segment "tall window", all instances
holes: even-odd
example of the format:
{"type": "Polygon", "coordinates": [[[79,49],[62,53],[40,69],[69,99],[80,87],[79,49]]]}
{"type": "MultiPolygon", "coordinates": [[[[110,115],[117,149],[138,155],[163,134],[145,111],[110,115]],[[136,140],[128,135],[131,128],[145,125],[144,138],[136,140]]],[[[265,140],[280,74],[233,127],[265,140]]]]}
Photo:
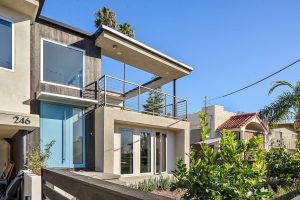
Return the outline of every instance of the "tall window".
{"type": "Polygon", "coordinates": [[[12,23],[8,21],[1,18],[0,19],[0,67],[5,69],[12,70],[13,70],[13,36],[12,23]]]}
{"type": "Polygon", "coordinates": [[[120,130],[121,136],[121,174],[132,174],[133,172],[133,132],[130,130],[126,129],[122,129],[120,130]]]}
{"type": "Polygon", "coordinates": [[[84,136],[85,136],[84,116],[83,109],[75,108],[73,108],[73,164],[83,164],[84,160],[83,161],[84,155],[83,156],[84,142],[84,136]]]}
{"type": "Polygon", "coordinates": [[[140,172],[143,173],[151,172],[151,134],[146,132],[141,132],[140,135],[140,172]]]}
{"type": "Polygon", "coordinates": [[[156,132],[156,154],[155,158],[156,156],[155,162],[156,160],[156,173],[166,172],[166,161],[167,155],[166,138],[167,138],[166,134],[161,134],[160,132],[156,132]]]}
{"type": "Polygon", "coordinates": [[[43,69],[42,80],[48,82],[56,84],[62,85],[79,88],[83,88],[84,56],[84,51],[76,48],[57,44],[55,43],[44,40],[42,40],[43,44],[43,69]]]}

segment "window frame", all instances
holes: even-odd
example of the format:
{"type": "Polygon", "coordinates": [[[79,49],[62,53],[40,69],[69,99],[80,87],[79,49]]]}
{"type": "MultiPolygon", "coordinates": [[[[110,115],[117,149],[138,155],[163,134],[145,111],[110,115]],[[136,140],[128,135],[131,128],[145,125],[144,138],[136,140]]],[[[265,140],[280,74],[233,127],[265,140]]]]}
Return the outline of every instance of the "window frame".
{"type": "Polygon", "coordinates": [[[13,21],[7,18],[0,15],[0,19],[4,20],[11,23],[12,25],[12,61],[11,59],[12,64],[11,69],[8,69],[0,65],[0,69],[3,70],[11,72],[15,72],[15,27],[14,27],[15,25],[13,21]]]}
{"type": "Polygon", "coordinates": [[[119,161],[120,169],[120,175],[123,176],[134,176],[135,174],[135,159],[134,159],[136,155],[136,154],[134,146],[134,140],[135,130],[130,128],[121,128],[119,129],[120,137],[120,163],[119,161]],[[132,173],[130,173],[122,174],[122,148],[121,150],[122,146],[122,135],[121,131],[128,131],[132,132],[132,144],[133,142],[132,151],[132,173]]]}
{"type": "Polygon", "coordinates": [[[154,165],[153,163],[154,159],[153,150],[154,145],[153,142],[153,132],[148,130],[141,129],[140,131],[139,129],[139,171],[138,173],[142,175],[152,175],[153,173],[153,169],[154,165]],[[150,134],[150,144],[151,152],[150,150],[151,155],[150,162],[150,170],[151,168],[150,172],[141,172],[141,144],[140,145],[141,141],[141,133],[146,133],[150,134]]]}
{"type": "Polygon", "coordinates": [[[69,45],[58,42],[48,39],[42,37],[41,39],[40,54],[40,75],[41,83],[43,83],[51,85],[58,86],[66,88],[74,89],[79,90],[83,90],[85,86],[85,66],[86,50],[84,49],[82,49],[69,45]],[[83,64],[82,82],[82,88],[78,87],[65,85],[63,84],[55,83],[42,80],[44,79],[43,75],[44,69],[44,54],[43,56],[44,50],[44,41],[48,42],[65,47],[71,49],[75,50],[80,51],[83,53],[83,61],[82,66],[83,64]]]}

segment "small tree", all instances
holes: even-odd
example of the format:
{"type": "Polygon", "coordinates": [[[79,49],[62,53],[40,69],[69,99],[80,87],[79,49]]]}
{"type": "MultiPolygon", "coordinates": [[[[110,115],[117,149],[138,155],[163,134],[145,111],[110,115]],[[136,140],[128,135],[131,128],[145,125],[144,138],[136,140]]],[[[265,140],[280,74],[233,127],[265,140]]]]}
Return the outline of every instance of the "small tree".
{"type": "Polygon", "coordinates": [[[41,175],[41,169],[44,167],[46,167],[47,161],[51,154],[51,149],[55,142],[53,139],[51,142],[45,145],[45,148],[43,152],[41,152],[40,147],[39,145],[30,150],[27,156],[27,169],[31,170],[34,174],[41,175]]]}
{"type": "MultiPolygon", "coordinates": [[[[163,113],[164,103],[164,96],[161,91],[161,89],[160,87],[154,90],[150,90],[148,94],[148,99],[147,97],[146,103],[147,104],[143,105],[144,111],[155,114],[156,115],[161,115],[163,113]]],[[[155,78],[154,76],[153,80],[155,78]]]]}

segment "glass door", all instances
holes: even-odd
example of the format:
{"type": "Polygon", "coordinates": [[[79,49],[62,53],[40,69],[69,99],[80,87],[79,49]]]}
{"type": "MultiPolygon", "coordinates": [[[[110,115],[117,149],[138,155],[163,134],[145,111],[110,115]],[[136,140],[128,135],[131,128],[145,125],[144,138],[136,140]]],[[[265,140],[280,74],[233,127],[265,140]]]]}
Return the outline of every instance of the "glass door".
{"type": "Polygon", "coordinates": [[[41,126],[40,130],[41,146],[43,148],[53,140],[56,141],[51,149],[51,154],[47,162],[47,167],[51,167],[72,168],[77,167],[84,168],[85,159],[84,152],[85,154],[84,141],[85,133],[84,118],[84,114],[83,109],[79,108],[75,108],[71,106],[67,105],[57,104],[51,103],[41,102],[41,107],[40,118],[41,126]]]}
{"type": "Polygon", "coordinates": [[[159,174],[163,172],[166,172],[166,161],[167,157],[166,144],[167,146],[166,139],[167,138],[166,134],[163,134],[159,132],[156,132],[155,143],[155,170],[156,174],[159,174]]]}

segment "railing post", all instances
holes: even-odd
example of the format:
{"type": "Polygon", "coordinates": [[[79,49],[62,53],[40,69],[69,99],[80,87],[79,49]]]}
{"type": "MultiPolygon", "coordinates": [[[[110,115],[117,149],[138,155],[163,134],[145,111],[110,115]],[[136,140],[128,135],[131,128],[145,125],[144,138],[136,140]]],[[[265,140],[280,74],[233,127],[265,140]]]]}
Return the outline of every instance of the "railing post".
{"type": "Polygon", "coordinates": [[[107,102],[106,101],[106,92],[107,87],[106,83],[107,85],[106,81],[107,83],[107,78],[105,74],[104,79],[104,105],[105,107],[107,102]]]}
{"type": "Polygon", "coordinates": [[[167,116],[167,112],[166,114],[167,110],[166,105],[167,107],[166,101],[167,95],[165,94],[164,104],[165,110],[164,108],[165,112],[164,111],[165,115],[166,116],[167,116]]]}
{"type": "Polygon", "coordinates": [[[187,109],[188,107],[187,100],[185,100],[186,105],[185,107],[185,111],[186,121],[187,119],[187,109]]]}
{"type": "Polygon", "coordinates": [[[138,86],[138,112],[140,112],[140,86],[138,86]]]}

